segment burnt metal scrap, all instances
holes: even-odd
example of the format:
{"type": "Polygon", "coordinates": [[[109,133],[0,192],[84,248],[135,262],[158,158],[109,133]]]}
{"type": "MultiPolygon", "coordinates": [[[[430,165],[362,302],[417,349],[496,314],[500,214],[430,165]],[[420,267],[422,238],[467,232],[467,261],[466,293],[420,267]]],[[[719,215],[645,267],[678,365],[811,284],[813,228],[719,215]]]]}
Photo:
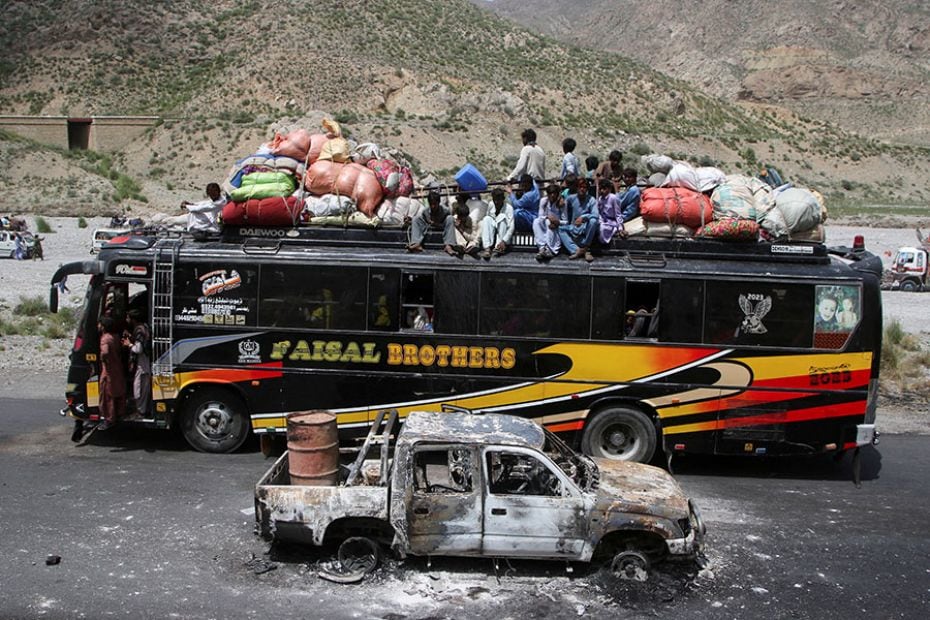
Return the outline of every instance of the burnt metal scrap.
{"type": "Polygon", "coordinates": [[[322,572],[320,577],[344,583],[360,580],[377,565],[382,548],[387,547],[398,557],[440,555],[503,558],[525,558],[588,562],[601,559],[617,576],[640,579],[653,562],[667,557],[696,558],[703,545],[704,525],[696,508],[667,471],[636,463],[591,459],[576,452],[530,420],[497,414],[471,415],[463,413],[417,412],[410,414],[397,437],[392,456],[389,448],[396,413],[380,414],[355,462],[343,468],[337,485],[309,486],[290,484],[287,452],[272,466],[255,487],[256,515],[261,533],[268,538],[303,541],[318,545],[341,541],[338,565],[322,572]],[[380,452],[378,461],[366,457],[376,446],[380,452]]]}

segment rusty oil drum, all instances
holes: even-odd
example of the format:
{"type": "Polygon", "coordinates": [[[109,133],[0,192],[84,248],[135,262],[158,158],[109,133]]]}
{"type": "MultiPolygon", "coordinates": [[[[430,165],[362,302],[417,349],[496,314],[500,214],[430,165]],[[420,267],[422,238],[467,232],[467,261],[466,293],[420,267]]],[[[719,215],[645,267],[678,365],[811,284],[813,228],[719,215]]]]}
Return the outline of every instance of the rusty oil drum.
{"type": "Polygon", "coordinates": [[[326,411],[305,411],[292,413],[287,416],[287,442],[290,480],[292,485],[323,486],[336,486],[339,481],[339,459],[338,434],[336,416],[326,411]]]}

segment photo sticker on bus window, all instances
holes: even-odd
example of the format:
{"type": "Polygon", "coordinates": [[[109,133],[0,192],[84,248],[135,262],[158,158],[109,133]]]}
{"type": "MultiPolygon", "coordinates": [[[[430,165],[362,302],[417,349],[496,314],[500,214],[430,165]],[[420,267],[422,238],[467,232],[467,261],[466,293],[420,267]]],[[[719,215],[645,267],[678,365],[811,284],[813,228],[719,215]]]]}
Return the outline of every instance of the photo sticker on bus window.
{"type": "Polygon", "coordinates": [[[846,333],[852,331],[858,322],[860,311],[860,298],[858,286],[817,286],[816,298],[815,333],[846,333]]]}
{"type": "Polygon", "coordinates": [[[842,348],[859,321],[861,300],[860,291],[857,286],[827,285],[818,285],[816,289],[816,304],[814,310],[814,343],[816,348],[837,349],[842,348]]]}

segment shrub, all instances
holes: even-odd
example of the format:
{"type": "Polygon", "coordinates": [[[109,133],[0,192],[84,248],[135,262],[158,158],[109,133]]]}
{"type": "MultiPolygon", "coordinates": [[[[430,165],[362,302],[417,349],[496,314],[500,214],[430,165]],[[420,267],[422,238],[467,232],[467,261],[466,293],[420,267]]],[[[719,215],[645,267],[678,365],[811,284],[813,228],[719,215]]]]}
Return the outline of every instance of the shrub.
{"type": "Polygon", "coordinates": [[[82,229],[87,228],[88,224],[86,220],[83,216],[82,216],[78,218],[77,226],[82,229]]]}
{"type": "Polygon", "coordinates": [[[47,308],[45,300],[39,296],[33,296],[35,297],[24,298],[20,298],[20,302],[14,307],[14,313],[23,316],[30,316],[32,317],[41,315],[47,312],[47,308]]]}
{"type": "Polygon", "coordinates": [[[41,216],[36,216],[35,221],[36,229],[38,233],[53,233],[54,231],[50,224],[41,216]]]}
{"type": "Polygon", "coordinates": [[[908,390],[912,392],[921,392],[929,386],[924,371],[927,362],[930,358],[930,352],[925,350],[917,337],[904,331],[899,321],[895,319],[886,325],[884,329],[881,354],[882,373],[881,378],[883,389],[892,386],[900,390],[908,390]]]}

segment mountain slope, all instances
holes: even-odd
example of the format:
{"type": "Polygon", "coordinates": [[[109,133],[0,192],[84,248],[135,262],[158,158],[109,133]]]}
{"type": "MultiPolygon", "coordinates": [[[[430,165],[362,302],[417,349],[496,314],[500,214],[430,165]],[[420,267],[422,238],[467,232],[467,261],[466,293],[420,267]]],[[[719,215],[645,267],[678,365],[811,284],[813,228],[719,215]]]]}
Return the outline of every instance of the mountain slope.
{"type": "Polygon", "coordinates": [[[556,0],[473,0],[478,4],[564,41],[615,51],[638,59],[659,70],[688,81],[707,92],[730,98],[782,105],[804,115],[827,120],[874,138],[886,138],[905,143],[930,145],[930,5],[911,0],[810,2],[806,0],[747,1],[713,0],[694,1],[580,0],[569,4],[556,0]]]}
{"type": "MultiPolygon", "coordinates": [[[[447,177],[468,160],[492,178],[500,178],[514,162],[522,127],[535,126],[552,162],[561,156],[560,141],[568,134],[579,140],[578,154],[595,153],[603,158],[612,147],[640,153],[654,150],[752,173],[762,160],[776,163],[789,178],[843,198],[888,202],[921,200],[928,191],[924,152],[856,137],[832,125],[752,102],[730,103],[621,55],[570,46],[510,23],[464,0],[325,0],[310,2],[294,0],[210,1],[203,0],[123,1],[37,0],[7,3],[0,41],[7,53],[0,65],[0,113],[57,115],[156,114],[167,120],[114,158],[114,164],[138,181],[151,207],[171,208],[209,181],[221,178],[233,160],[250,152],[275,130],[301,125],[314,129],[325,114],[335,115],[354,136],[397,149],[419,172],[447,177]]],[[[100,194],[85,193],[81,180],[70,185],[69,205],[86,210],[99,208],[100,194]]],[[[0,183],[14,183],[13,176],[0,169],[0,183]]],[[[0,194],[0,208],[11,202],[0,194]]]]}

